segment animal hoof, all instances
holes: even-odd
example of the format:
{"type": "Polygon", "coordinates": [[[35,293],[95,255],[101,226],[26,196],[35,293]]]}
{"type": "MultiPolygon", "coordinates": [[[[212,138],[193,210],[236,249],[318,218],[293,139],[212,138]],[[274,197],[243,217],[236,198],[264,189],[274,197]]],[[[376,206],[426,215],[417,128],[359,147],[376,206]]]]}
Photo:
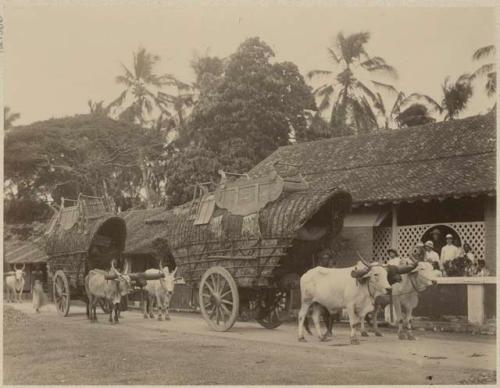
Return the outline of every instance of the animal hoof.
{"type": "Polygon", "coordinates": [[[408,335],[407,339],[410,340],[414,340],[412,341],[416,340],[415,336],[411,335],[413,334],[408,334],[408,335]]]}
{"type": "Polygon", "coordinates": [[[398,333],[398,337],[400,340],[404,340],[406,339],[406,335],[404,333],[400,333],[399,335],[398,333]]]}
{"type": "Polygon", "coordinates": [[[302,342],[307,342],[305,338],[303,337],[297,339],[299,340],[297,341],[302,342]]]}
{"type": "Polygon", "coordinates": [[[370,336],[369,335],[366,331],[362,331],[364,332],[361,332],[361,336],[366,337],[370,336]]]}
{"type": "Polygon", "coordinates": [[[155,318],[153,314],[149,314],[150,319],[151,318],[155,318]]]}
{"type": "Polygon", "coordinates": [[[163,320],[162,316],[158,316],[157,320],[158,318],[158,321],[162,321],[163,320]]]}
{"type": "Polygon", "coordinates": [[[170,316],[165,316],[165,320],[171,320],[170,316]]]}
{"type": "Polygon", "coordinates": [[[143,315],[144,319],[148,319],[148,315],[144,315],[144,317],[143,315]]]}
{"type": "Polygon", "coordinates": [[[351,338],[350,341],[351,344],[355,345],[359,345],[360,343],[359,339],[357,338],[351,338]]]}
{"type": "Polygon", "coordinates": [[[377,331],[376,333],[375,331],[375,336],[382,337],[383,336],[381,332],[377,331]]]}

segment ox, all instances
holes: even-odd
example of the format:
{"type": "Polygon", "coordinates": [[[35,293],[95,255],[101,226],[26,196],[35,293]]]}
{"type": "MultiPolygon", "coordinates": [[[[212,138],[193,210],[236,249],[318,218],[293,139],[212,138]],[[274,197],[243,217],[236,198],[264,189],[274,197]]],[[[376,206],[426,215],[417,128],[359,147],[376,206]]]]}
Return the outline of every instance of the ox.
{"type": "Polygon", "coordinates": [[[24,288],[25,282],[24,278],[25,274],[24,270],[26,265],[24,264],[20,269],[14,264],[14,272],[8,273],[5,279],[5,285],[7,293],[7,302],[16,302],[16,298],[18,303],[22,303],[22,293],[24,288]],[[13,298],[11,297],[13,293],[13,298]]]}
{"type": "Polygon", "coordinates": [[[88,299],[88,305],[87,309],[88,317],[92,323],[97,321],[97,316],[96,311],[98,300],[104,300],[108,303],[109,309],[109,322],[113,323],[113,310],[114,312],[114,322],[119,324],[119,305],[122,297],[126,295],[132,291],[131,279],[127,274],[127,265],[126,263],[123,275],[114,267],[114,259],[111,263],[111,270],[108,272],[96,269],[90,271],[85,278],[85,287],[88,299]],[[111,276],[115,278],[110,279],[111,276]]]}
{"type": "Polygon", "coordinates": [[[416,263],[416,267],[409,273],[402,276],[402,281],[393,285],[393,301],[396,318],[398,322],[398,335],[399,339],[416,340],[412,332],[411,322],[413,309],[418,305],[418,293],[423,291],[428,287],[436,283],[436,273],[431,263],[421,261],[416,263]]]}
{"type": "MultiPolygon", "coordinates": [[[[386,269],[389,284],[392,286],[402,280],[402,275],[406,274],[414,270],[417,266],[419,261],[423,260],[425,256],[425,249],[421,246],[417,245],[410,254],[411,262],[398,265],[386,265],[382,266],[386,269]]],[[[371,315],[372,315],[371,321],[376,336],[382,336],[382,333],[378,329],[378,323],[377,318],[380,311],[386,306],[391,303],[391,295],[378,295],[374,301],[374,310],[371,315]]],[[[311,315],[316,314],[322,316],[326,325],[326,336],[332,336],[333,317],[325,307],[316,303],[311,306],[311,315]]],[[[361,336],[369,336],[365,328],[365,319],[363,318],[361,322],[361,336]]],[[[305,323],[305,327],[309,334],[312,334],[308,326],[308,322],[306,319],[305,323]]]]}
{"type": "MultiPolygon", "coordinates": [[[[351,330],[350,338],[352,344],[359,344],[357,333],[362,320],[367,313],[373,310],[374,299],[379,295],[385,295],[390,287],[387,278],[387,272],[382,266],[375,263],[369,264],[363,259],[356,266],[340,269],[334,268],[316,267],[306,272],[300,279],[301,297],[301,308],[299,312],[299,320],[298,337],[299,341],[305,341],[304,334],[304,323],[310,306],[315,303],[324,306],[330,313],[346,307],[349,318],[351,330]]],[[[319,323],[319,310],[314,310],[318,313],[313,313],[313,320],[318,337],[323,342],[327,337],[321,333],[319,323]]]]}
{"type": "MultiPolygon", "coordinates": [[[[401,280],[401,275],[412,271],[416,266],[416,264],[412,265],[402,265],[398,266],[392,265],[384,265],[383,267],[386,269],[388,282],[391,286],[401,280]]],[[[325,307],[315,302],[311,307],[310,312],[311,317],[315,315],[322,316],[326,326],[326,336],[332,336],[332,332],[334,317],[325,307]]],[[[378,330],[377,315],[381,308],[390,303],[390,295],[378,295],[374,300],[374,309],[372,315],[372,323],[374,330],[376,336],[382,336],[382,333],[378,330]]],[[[361,322],[361,336],[369,336],[365,329],[364,322],[364,316],[361,322]]],[[[306,318],[304,326],[306,330],[309,334],[312,334],[309,328],[308,321],[306,318]]]]}
{"type": "MultiPolygon", "coordinates": [[[[161,319],[169,320],[170,318],[168,310],[171,298],[174,291],[175,280],[176,280],[175,276],[177,269],[176,267],[171,273],[167,265],[160,269],[149,269],[145,271],[145,275],[152,274],[163,274],[162,278],[155,280],[148,280],[146,285],[144,288],[146,295],[146,303],[144,303],[144,318],[148,318],[148,313],[150,318],[154,318],[153,309],[153,303],[155,300],[158,307],[158,320],[163,320],[161,319]]],[[[159,266],[162,267],[162,262],[159,266]]]]}

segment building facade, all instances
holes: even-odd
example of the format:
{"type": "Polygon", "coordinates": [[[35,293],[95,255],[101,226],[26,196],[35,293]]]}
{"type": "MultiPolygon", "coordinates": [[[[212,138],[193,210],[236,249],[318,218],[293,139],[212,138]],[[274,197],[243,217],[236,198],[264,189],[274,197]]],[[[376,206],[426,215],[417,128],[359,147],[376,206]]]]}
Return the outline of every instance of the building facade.
{"type": "Polygon", "coordinates": [[[492,274],[496,271],[496,119],[494,112],[484,115],[397,130],[380,131],[365,135],[336,138],[282,147],[250,171],[251,176],[263,176],[277,163],[284,166],[281,174],[286,174],[286,169],[298,169],[312,187],[329,185],[345,190],[351,194],[353,199],[352,212],[346,216],[342,233],[332,243],[333,256],[329,262],[330,266],[348,266],[358,260],[357,250],[365,257],[385,262],[388,248],[396,248],[404,258],[417,242],[432,240],[439,255],[446,234],[452,234],[456,245],[469,244],[476,257],[484,259],[492,274]]]}

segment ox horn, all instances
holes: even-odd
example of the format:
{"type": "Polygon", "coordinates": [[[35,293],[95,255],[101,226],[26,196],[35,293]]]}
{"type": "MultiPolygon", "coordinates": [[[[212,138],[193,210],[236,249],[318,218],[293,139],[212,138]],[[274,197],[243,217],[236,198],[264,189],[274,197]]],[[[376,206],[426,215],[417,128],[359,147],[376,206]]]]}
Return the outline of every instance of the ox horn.
{"type": "Polygon", "coordinates": [[[358,257],[361,261],[366,267],[371,268],[371,266],[364,258],[360,253],[359,251],[356,251],[358,257]]]}
{"type": "Polygon", "coordinates": [[[354,278],[360,278],[366,275],[370,271],[370,267],[367,267],[367,268],[356,270],[358,269],[351,271],[351,276],[354,278]]]}
{"type": "Polygon", "coordinates": [[[14,263],[13,266],[14,270],[18,270],[17,265],[17,263],[14,263]]]}
{"type": "Polygon", "coordinates": [[[128,260],[125,259],[125,263],[124,265],[123,272],[124,274],[128,274],[129,268],[129,264],[128,260]]]}
{"type": "Polygon", "coordinates": [[[24,262],[23,265],[21,269],[23,272],[25,268],[25,266],[26,265],[24,262]]]}

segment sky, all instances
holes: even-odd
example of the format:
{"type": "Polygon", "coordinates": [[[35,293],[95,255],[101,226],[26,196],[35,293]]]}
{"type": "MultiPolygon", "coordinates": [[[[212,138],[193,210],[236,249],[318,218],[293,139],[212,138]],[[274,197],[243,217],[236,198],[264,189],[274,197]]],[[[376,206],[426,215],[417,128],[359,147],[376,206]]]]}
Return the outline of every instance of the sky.
{"type": "MultiPolygon", "coordinates": [[[[181,5],[174,6],[94,5],[25,6],[7,3],[5,7],[4,101],[12,110],[22,115],[16,124],[25,124],[40,120],[88,112],[87,100],[110,102],[120,94],[122,86],[115,84],[115,76],[121,73],[121,64],[131,65],[133,53],[140,45],[162,57],[156,72],[174,74],[181,80],[189,82],[195,79],[189,63],[195,54],[227,57],[248,37],[259,36],[275,50],[277,61],[293,61],[303,75],[314,69],[329,69],[330,63],[326,49],[340,30],[346,34],[368,30],[372,35],[366,51],[371,55],[381,56],[398,70],[399,76],[396,86],[407,94],[413,92],[425,93],[440,101],[442,84],[446,76],[454,78],[465,72],[472,72],[480,65],[472,61],[472,54],[478,48],[495,42],[495,16],[493,8],[455,8],[377,7],[367,8],[287,5],[247,6],[230,7],[181,5]]],[[[486,111],[491,105],[482,96],[482,85],[477,85],[479,91],[470,103],[465,116],[486,111]]]]}

